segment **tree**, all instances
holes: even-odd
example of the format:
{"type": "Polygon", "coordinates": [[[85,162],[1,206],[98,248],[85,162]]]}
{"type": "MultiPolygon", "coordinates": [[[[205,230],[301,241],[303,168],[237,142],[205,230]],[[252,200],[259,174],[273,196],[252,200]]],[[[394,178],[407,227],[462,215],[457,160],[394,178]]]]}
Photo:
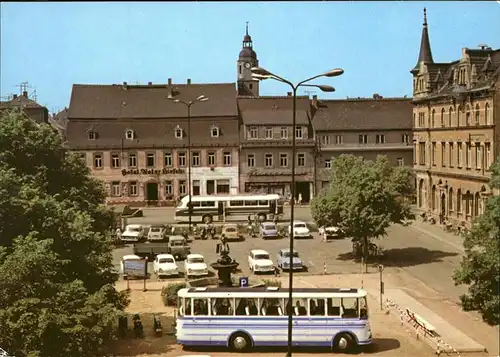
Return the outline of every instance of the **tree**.
{"type": "MultiPolygon", "coordinates": [[[[500,217],[500,195],[489,197],[486,203],[484,213],[476,219],[470,231],[465,237],[464,242],[465,254],[459,267],[453,277],[456,285],[469,284],[468,292],[460,297],[462,306],[465,311],[477,311],[481,314],[484,321],[492,325],[500,325],[500,217]]],[[[490,170],[492,174],[490,185],[492,190],[500,190],[500,156],[490,170]]]]}
{"type": "Polygon", "coordinates": [[[113,212],[105,207],[105,192],[101,183],[90,176],[89,170],[78,156],[64,148],[58,135],[49,125],[36,123],[23,114],[15,112],[2,112],[0,119],[0,223],[0,311],[0,346],[17,356],[49,357],[70,356],[82,357],[94,355],[112,336],[113,324],[129,302],[127,296],[115,290],[114,285],[118,278],[112,264],[112,238],[109,230],[113,220],[113,212]]]}
{"type": "Polygon", "coordinates": [[[392,224],[406,224],[408,220],[413,218],[407,197],[412,191],[410,180],[411,174],[408,168],[402,167],[393,167],[385,156],[377,156],[376,161],[366,161],[359,157],[351,155],[342,155],[333,161],[332,165],[331,182],[328,188],[323,189],[318,196],[313,199],[311,209],[313,218],[319,226],[338,226],[345,235],[362,244],[364,260],[368,260],[368,247],[371,239],[386,235],[386,229],[392,224]]]}

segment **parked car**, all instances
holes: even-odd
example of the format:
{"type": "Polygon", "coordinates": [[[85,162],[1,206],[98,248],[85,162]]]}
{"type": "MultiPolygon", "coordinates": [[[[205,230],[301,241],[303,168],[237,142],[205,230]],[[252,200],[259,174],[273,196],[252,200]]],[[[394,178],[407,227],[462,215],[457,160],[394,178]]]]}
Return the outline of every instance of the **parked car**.
{"type": "Polygon", "coordinates": [[[142,258],[136,255],[125,255],[122,258],[121,262],[120,260],[120,274],[124,275],[124,261],[129,260],[139,260],[142,258]]]}
{"type": "Polygon", "coordinates": [[[125,230],[121,235],[120,239],[125,242],[140,242],[146,239],[146,234],[145,230],[143,226],[139,224],[131,224],[126,226],[125,230]]]}
{"type": "Polygon", "coordinates": [[[340,228],[335,226],[331,226],[327,227],[320,227],[319,229],[319,233],[323,238],[324,240],[342,238],[342,236],[340,228]]]}
{"type": "Polygon", "coordinates": [[[277,238],[279,238],[279,236],[276,224],[272,222],[265,222],[260,225],[260,235],[262,239],[277,238]]]}
{"type": "Polygon", "coordinates": [[[166,276],[170,277],[179,275],[178,267],[174,258],[172,254],[160,254],[156,256],[156,257],[153,263],[153,271],[160,279],[162,276],[166,276]]]}
{"type": "Polygon", "coordinates": [[[191,251],[189,246],[185,237],[180,235],[175,235],[173,236],[169,236],[168,240],[167,253],[172,254],[177,262],[178,261],[186,258],[186,257],[191,251]]]}
{"type": "Polygon", "coordinates": [[[274,272],[275,268],[274,264],[268,252],[264,250],[255,249],[250,251],[248,258],[249,269],[255,273],[274,272]]]}
{"type": "Polygon", "coordinates": [[[203,255],[199,254],[189,254],[186,258],[184,264],[184,271],[187,278],[196,277],[201,277],[208,276],[208,268],[205,262],[203,255]]]}
{"type": "Polygon", "coordinates": [[[165,227],[161,226],[151,226],[148,233],[147,239],[150,241],[161,241],[165,239],[167,233],[165,227]]]}
{"type": "MultiPolygon", "coordinates": [[[[279,251],[277,255],[277,266],[283,270],[289,270],[290,268],[290,249],[288,248],[284,248],[279,251]]],[[[292,269],[295,270],[303,270],[304,268],[303,262],[299,256],[299,252],[293,251],[292,257],[293,261],[292,264],[292,269]]]]}
{"type": "Polygon", "coordinates": [[[225,237],[227,241],[231,241],[237,240],[235,241],[241,240],[242,236],[239,232],[238,227],[236,224],[226,224],[222,227],[221,236],[225,237]]]}
{"type": "MultiPolygon", "coordinates": [[[[294,221],[293,224],[293,232],[294,238],[312,238],[312,235],[306,223],[302,221],[294,221]]],[[[290,225],[288,228],[288,233],[290,236],[292,227],[290,225]]]]}

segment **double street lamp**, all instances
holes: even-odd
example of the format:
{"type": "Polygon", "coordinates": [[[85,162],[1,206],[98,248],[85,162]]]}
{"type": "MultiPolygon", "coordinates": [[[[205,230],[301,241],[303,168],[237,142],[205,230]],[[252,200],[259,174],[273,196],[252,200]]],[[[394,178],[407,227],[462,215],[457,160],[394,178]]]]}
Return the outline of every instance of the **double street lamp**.
{"type": "Polygon", "coordinates": [[[251,70],[253,79],[259,80],[272,79],[289,85],[293,91],[293,103],[292,110],[293,114],[292,121],[292,156],[291,179],[291,194],[292,198],[290,204],[291,213],[290,216],[290,225],[289,248],[290,252],[289,261],[289,295],[287,307],[288,317],[288,347],[287,356],[292,356],[292,340],[293,318],[293,297],[292,293],[293,289],[293,262],[294,240],[294,217],[295,195],[295,172],[296,150],[296,103],[297,91],[299,87],[315,87],[324,92],[334,92],[335,88],[328,85],[322,85],[308,84],[306,83],[321,77],[335,77],[344,74],[344,69],[334,69],[299,82],[295,85],[290,81],[283,78],[261,67],[253,67],[251,70]]]}
{"type": "Polygon", "coordinates": [[[199,95],[196,99],[189,101],[184,101],[179,99],[175,99],[167,96],[167,99],[171,100],[175,103],[179,103],[183,104],[187,107],[188,125],[188,130],[187,134],[188,140],[188,185],[189,193],[188,207],[189,223],[188,234],[191,234],[192,230],[192,205],[191,201],[192,195],[191,169],[192,160],[191,153],[191,106],[196,103],[201,102],[205,102],[209,100],[209,98],[203,95],[199,95]]]}

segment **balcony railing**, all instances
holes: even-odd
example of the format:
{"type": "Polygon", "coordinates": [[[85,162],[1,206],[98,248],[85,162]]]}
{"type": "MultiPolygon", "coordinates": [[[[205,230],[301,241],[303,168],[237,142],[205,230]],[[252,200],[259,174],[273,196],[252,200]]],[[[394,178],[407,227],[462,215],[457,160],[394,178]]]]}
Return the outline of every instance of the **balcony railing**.
{"type": "Polygon", "coordinates": [[[404,143],[388,143],[380,144],[370,143],[366,144],[352,143],[347,144],[325,145],[321,145],[321,151],[347,151],[345,150],[354,151],[368,151],[391,150],[413,150],[413,145],[404,143]]]}

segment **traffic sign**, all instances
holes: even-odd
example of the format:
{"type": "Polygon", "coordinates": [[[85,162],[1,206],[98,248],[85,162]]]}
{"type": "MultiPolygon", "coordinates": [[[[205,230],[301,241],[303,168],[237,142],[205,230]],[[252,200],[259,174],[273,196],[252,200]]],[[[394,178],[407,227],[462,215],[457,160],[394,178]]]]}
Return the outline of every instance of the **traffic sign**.
{"type": "Polygon", "coordinates": [[[249,283],[248,281],[248,277],[240,277],[239,279],[239,283],[240,287],[248,287],[249,283]]]}

